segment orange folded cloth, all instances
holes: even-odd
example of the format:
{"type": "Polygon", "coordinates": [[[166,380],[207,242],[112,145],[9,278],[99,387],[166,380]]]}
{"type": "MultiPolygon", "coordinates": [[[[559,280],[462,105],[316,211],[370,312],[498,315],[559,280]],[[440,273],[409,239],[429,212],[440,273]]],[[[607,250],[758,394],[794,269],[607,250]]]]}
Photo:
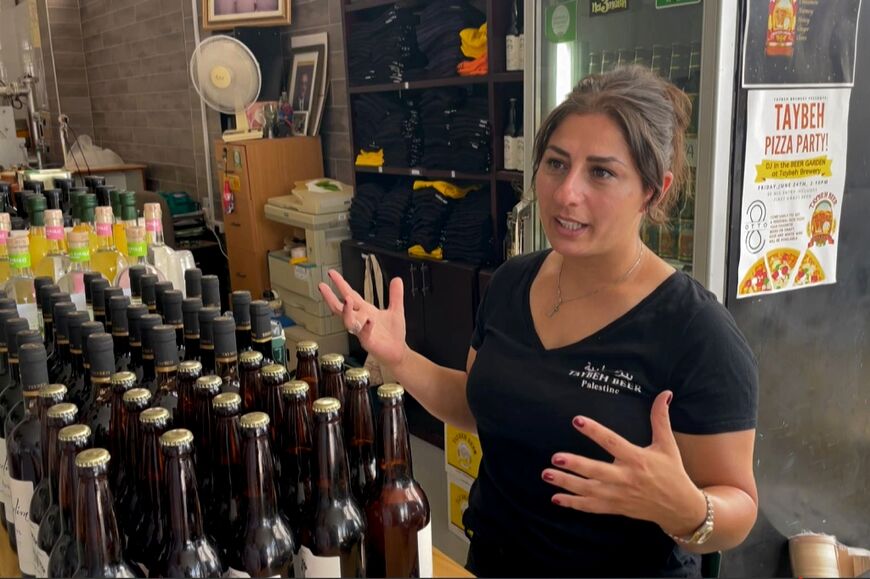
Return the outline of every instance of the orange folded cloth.
{"type": "Polygon", "coordinates": [[[470,61],[464,61],[457,65],[457,71],[460,76],[480,76],[488,74],[488,61],[487,54],[485,51],[482,55],[475,59],[470,61]]]}

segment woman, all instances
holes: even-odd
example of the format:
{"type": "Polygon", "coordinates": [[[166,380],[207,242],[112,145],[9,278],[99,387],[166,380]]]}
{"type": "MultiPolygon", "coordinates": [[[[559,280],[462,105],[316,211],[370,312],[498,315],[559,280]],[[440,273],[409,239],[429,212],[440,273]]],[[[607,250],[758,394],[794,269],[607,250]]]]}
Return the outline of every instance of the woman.
{"type": "Polygon", "coordinates": [[[389,368],[416,399],[439,419],[479,433],[484,457],[464,519],[472,535],[468,569],[481,576],[699,576],[699,553],[730,549],[747,537],[757,515],[757,493],[752,468],[757,397],[757,366],[753,355],[728,312],[690,276],[676,271],[644,246],[638,233],[644,219],[661,220],[674,200],[685,176],[684,136],[691,108],[684,93],[642,68],[631,67],[587,78],[545,120],[535,142],[534,179],[542,223],[553,250],[515,257],[499,268],[479,309],[465,373],[438,366],[406,347],[401,280],[390,283],[390,308],[380,311],[364,301],[337,273],[329,273],[343,297],[343,303],[322,283],[321,290],[330,307],[359,338],[364,348],[389,368]]]}

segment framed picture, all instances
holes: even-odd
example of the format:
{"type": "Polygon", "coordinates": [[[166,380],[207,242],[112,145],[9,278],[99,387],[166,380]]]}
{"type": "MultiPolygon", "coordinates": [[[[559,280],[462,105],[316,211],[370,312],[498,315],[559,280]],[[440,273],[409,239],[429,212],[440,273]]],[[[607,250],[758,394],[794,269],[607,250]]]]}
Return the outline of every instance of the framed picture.
{"type": "Polygon", "coordinates": [[[202,0],[202,11],[203,29],[210,30],[229,29],[248,26],[268,26],[289,25],[291,21],[291,0],[202,0]]]}
{"type": "Polygon", "coordinates": [[[291,37],[291,49],[290,62],[284,67],[288,72],[288,93],[293,111],[303,111],[308,113],[307,126],[307,134],[314,137],[318,134],[324,110],[327,90],[328,38],[326,32],[308,35],[296,36],[291,37]]]}
{"type": "Polygon", "coordinates": [[[311,112],[315,105],[315,79],[317,74],[319,55],[316,51],[308,51],[294,54],[290,79],[289,96],[293,110],[301,112],[311,112]]]}
{"type": "Polygon", "coordinates": [[[308,126],[309,113],[301,111],[293,111],[292,123],[293,135],[300,136],[304,136],[307,134],[308,126]]]}

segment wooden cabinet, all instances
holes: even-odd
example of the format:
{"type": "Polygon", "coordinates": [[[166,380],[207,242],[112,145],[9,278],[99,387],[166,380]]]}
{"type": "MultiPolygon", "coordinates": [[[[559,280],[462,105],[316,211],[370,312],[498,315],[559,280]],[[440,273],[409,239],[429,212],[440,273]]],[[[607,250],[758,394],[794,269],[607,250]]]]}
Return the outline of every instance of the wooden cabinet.
{"type": "Polygon", "coordinates": [[[321,141],[316,137],[293,137],[284,139],[268,139],[231,143],[215,141],[215,152],[221,193],[228,185],[234,197],[234,210],[223,215],[229,261],[231,290],[249,290],[256,300],[270,285],[267,258],[268,251],[282,248],[289,228],[265,218],[264,207],[268,198],[290,194],[295,182],[324,177],[321,141]]]}

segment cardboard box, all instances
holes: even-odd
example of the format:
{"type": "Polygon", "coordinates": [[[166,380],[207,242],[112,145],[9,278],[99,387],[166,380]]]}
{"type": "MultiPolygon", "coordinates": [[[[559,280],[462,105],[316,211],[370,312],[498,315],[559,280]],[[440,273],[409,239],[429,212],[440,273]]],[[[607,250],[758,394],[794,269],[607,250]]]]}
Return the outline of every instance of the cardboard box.
{"type": "Polygon", "coordinates": [[[480,441],[477,435],[446,424],[445,429],[445,462],[448,473],[453,472],[458,472],[473,479],[477,478],[482,455],[480,441]]]}
{"type": "Polygon", "coordinates": [[[456,473],[448,472],[447,487],[448,529],[455,535],[467,543],[470,542],[465,533],[465,528],[462,517],[469,504],[469,498],[471,486],[474,482],[466,476],[456,473]]]}

